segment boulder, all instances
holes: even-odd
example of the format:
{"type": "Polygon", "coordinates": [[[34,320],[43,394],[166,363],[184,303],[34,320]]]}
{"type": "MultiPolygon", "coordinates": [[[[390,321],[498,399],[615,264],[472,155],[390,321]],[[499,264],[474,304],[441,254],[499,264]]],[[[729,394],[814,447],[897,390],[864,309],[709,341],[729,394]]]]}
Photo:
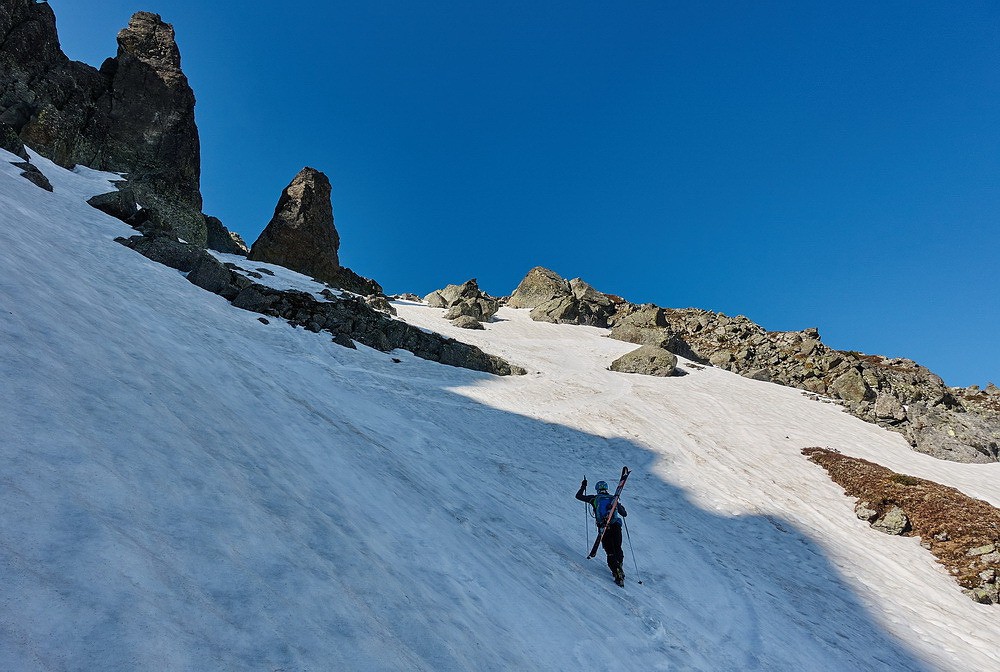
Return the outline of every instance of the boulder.
{"type": "Polygon", "coordinates": [[[439,308],[444,308],[448,307],[447,302],[438,290],[435,290],[424,297],[423,301],[427,303],[430,307],[439,308]]]}
{"type": "Polygon", "coordinates": [[[462,315],[452,320],[453,325],[460,328],[476,330],[482,330],[485,328],[478,319],[470,316],[462,315]]]}
{"type": "Polygon", "coordinates": [[[909,530],[910,526],[909,520],[901,508],[897,506],[893,506],[872,523],[872,527],[877,530],[886,534],[895,535],[900,535],[909,530]]]}
{"type": "Polygon", "coordinates": [[[830,387],[830,392],[836,397],[847,401],[858,402],[873,399],[874,394],[867,384],[859,371],[854,368],[853,367],[835,379],[830,387]]]}
{"type": "Polygon", "coordinates": [[[645,345],[616,359],[610,366],[610,370],[625,373],[632,373],[664,377],[674,375],[677,363],[677,358],[673,353],[655,346],[645,345]]]}
{"type": "Polygon", "coordinates": [[[874,408],[875,416],[880,420],[888,422],[900,422],[906,419],[906,413],[902,405],[896,397],[890,394],[884,393],[880,393],[877,397],[874,408]]]}
{"type": "Polygon", "coordinates": [[[534,308],[555,298],[572,294],[570,284],[553,271],[540,267],[531,269],[515,290],[508,302],[508,306],[514,308],[534,308]]]}
{"type": "Polygon", "coordinates": [[[365,296],[365,302],[368,306],[377,311],[385,314],[394,316],[398,313],[385,296],[377,295],[373,295],[369,296],[365,296]]]}
{"type": "Polygon", "coordinates": [[[137,203],[134,192],[127,186],[122,186],[118,190],[92,197],[86,202],[91,206],[127,223],[131,223],[138,214],[140,209],[137,203]]]}
{"type": "Polygon", "coordinates": [[[198,257],[187,277],[191,283],[213,293],[220,295],[229,300],[234,299],[243,289],[252,284],[252,280],[239,273],[233,271],[233,267],[225,265],[210,254],[206,253],[198,257]]]}
{"type": "Polygon", "coordinates": [[[481,299],[465,299],[451,306],[444,315],[445,319],[452,320],[461,316],[470,317],[478,321],[483,322],[487,321],[498,311],[498,306],[495,301],[479,298],[481,299]]]}
{"type": "Polygon", "coordinates": [[[858,518],[870,523],[878,517],[878,512],[870,507],[869,502],[859,502],[855,508],[855,512],[858,518]]]}
{"type": "Polygon", "coordinates": [[[973,413],[940,405],[932,406],[925,402],[914,402],[906,408],[907,422],[901,428],[915,450],[943,459],[968,463],[983,463],[997,461],[1000,456],[1000,419],[995,415],[973,413]]]}
{"type": "Polygon", "coordinates": [[[444,303],[443,307],[450,307],[466,299],[473,299],[482,297],[483,293],[478,286],[478,281],[474,278],[458,285],[451,284],[437,291],[444,303]]]}
{"type": "Polygon", "coordinates": [[[571,295],[561,295],[539,304],[530,310],[530,318],[536,321],[555,323],[575,323],[579,315],[577,308],[579,302],[571,295]]]}
{"type": "Polygon", "coordinates": [[[668,327],[665,310],[653,304],[646,304],[638,305],[630,304],[623,310],[619,310],[615,317],[615,327],[623,327],[627,326],[642,330],[662,330],[668,327]]]}

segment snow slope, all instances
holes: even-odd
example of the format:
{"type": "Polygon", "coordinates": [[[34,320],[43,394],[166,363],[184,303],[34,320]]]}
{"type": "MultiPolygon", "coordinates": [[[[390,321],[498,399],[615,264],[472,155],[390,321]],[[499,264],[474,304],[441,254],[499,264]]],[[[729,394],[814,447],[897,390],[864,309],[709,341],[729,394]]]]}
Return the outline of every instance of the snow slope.
{"type": "MultiPolygon", "coordinates": [[[[606,365],[633,346],[608,339],[600,329],[533,323],[524,311],[504,309],[483,333],[455,330],[436,309],[400,302],[401,319],[474,343],[529,369],[529,376],[500,378],[435,364],[401,353],[343,349],[326,336],[259,320],[111,240],[134,232],[83,202],[91,195],[110,190],[108,174],[65,170],[34,157],[56,188],[50,195],[18,176],[19,169],[0,163],[0,670],[573,670],[585,667],[634,670],[1000,670],[1000,610],[971,602],[917,540],[882,536],[854,517],[850,499],[798,450],[823,445],[951,485],[1000,505],[1000,466],[948,464],[911,452],[902,438],[785,388],[706,368],[665,380],[611,373],[606,365]],[[624,496],[641,586],[626,548],[627,588],[615,587],[602,559],[584,559],[594,531],[574,493],[581,478],[614,480],[623,463],[634,469],[624,496]]],[[[308,288],[309,280],[285,271],[268,280],[308,288]]]]}

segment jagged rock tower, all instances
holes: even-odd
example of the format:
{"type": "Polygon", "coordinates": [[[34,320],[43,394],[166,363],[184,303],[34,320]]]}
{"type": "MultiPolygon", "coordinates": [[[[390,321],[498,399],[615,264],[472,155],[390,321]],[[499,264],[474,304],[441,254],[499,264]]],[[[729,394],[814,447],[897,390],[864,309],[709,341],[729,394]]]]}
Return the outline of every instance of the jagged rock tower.
{"type": "Polygon", "coordinates": [[[340,237],[335,227],[331,197],[331,184],[326,175],[315,169],[306,166],[293,179],[281,194],[272,218],[253,245],[247,258],[280,265],[307,275],[334,286],[363,295],[379,295],[383,289],[374,281],[360,276],[340,264],[339,255],[340,237]]]}
{"type": "Polygon", "coordinates": [[[6,37],[0,45],[0,136],[15,137],[62,166],[81,164],[98,169],[127,173],[136,198],[167,228],[191,243],[204,246],[207,240],[200,190],[200,143],[194,115],[195,97],[182,70],[173,28],[154,13],[137,12],[118,36],[118,56],[106,60],[99,70],[79,62],[70,61],[60,48],[53,11],[47,4],[28,0],[5,0],[0,7],[0,35],[6,37]]]}

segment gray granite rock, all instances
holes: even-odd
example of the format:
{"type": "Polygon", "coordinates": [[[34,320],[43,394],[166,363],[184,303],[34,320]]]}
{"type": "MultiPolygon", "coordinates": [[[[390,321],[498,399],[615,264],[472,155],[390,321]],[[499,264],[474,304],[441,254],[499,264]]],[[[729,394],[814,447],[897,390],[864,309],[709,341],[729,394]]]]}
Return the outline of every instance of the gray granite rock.
{"type": "Polygon", "coordinates": [[[569,283],[553,271],[539,266],[531,269],[515,290],[508,302],[508,306],[514,308],[534,308],[557,297],[572,295],[569,283]]]}
{"type": "Polygon", "coordinates": [[[610,370],[619,372],[664,377],[673,375],[676,369],[677,358],[673,353],[655,346],[645,345],[620,357],[611,363],[610,370]]]}
{"type": "Polygon", "coordinates": [[[886,534],[894,535],[898,535],[902,534],[908,530],[910,526],[909,521],[902,509],[897,506],[893,506],[872,523],[872,527],[877,530],[886,534]]]}
{"type": "Polygon", "coordinates": [[[453,319],[452,324],[457,327],[466,329],[479,330],[483,330],[484,328],[482,322],[475,318],[470,316],[463,315],[453,319]]]}

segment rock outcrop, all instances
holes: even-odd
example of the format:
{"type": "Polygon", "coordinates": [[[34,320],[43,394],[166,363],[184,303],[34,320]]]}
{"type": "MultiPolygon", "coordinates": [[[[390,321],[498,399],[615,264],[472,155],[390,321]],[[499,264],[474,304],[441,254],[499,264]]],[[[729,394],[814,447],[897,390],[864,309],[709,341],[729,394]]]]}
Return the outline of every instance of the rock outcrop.
{"type": "Polygon", "coordinates": [[[551,270],[540,267],[531,270],[519,285],[510,298],[508,305],[515,308],[531,308],[531,319],[545,322],[608,327],[609,319],[616,313],[616,302],[610,297],[598,291],[579,278],[567,281],[551,270]]]}
{"type": "Polygon", "coordinates": [[[100,70],[68,59],[60,48],[53,12],[48,4],[27,0],[9,0],[0,7],[0,35],[6,36],[0,45],[0,128],[6,127],[31,148],[66,168],[80,163],[96,169],[127,173],[137,199],[159,226],[195,244],[205,245],[206,233],[200,190],[200,145],[194,114],[195,97],[183,73],[172,27],[155,14],[138,11],[118,36],[118,55],[105,61],[100,70]]]}
{"type": "MultiPolygon", "coordinates": [[[[499,300],[481,291],[475,278],[459,285],[448,285],[444,288],[430,293],[423,299],[429,306],[448,309],[444,317],[454,321],[460,318],[467,318],[480,322],[486,322],[496,314],[500,306],[499,300]]],[[[468,320],[462,320],[462,324],[455,324],[467,328],[478,328],[470,325],[468,320]]]]}
{"type": "Polygon", "coordinates": [[[507,306],[514,308],[525,308],[532,309],[555,298],[571,294],[569,283],[553,271],[540,267],[535,267],[529,271],[512,294],[507,306]]]}
{"type": "Polygon", "coordinates": [[[331,197],[331,183],[324,173],[306,166],[293,179],[281,194],[272,218],[250,249],[248,259],[277,264],[305,274],[336,287],[362,295],[382,294],[382,288],[373,280],[367,279],[340,265],[339,256],[340,237],[335,227],[331,197]]]}
{"type": "Polygon", "coordinates": [[[499,375],[520,375],[525,373],[524,369],[512,365],[501,358],[485,353],[478,348],[435,333],[431,333],[390,317],[370,306],[363,297],[324,291],[325,301],[308,293],[294,290],[278,290],[252,281],[252,273],[230,264],[224,264],[204,249],[180,242],[174,237],[166,235],[138,236],[117,238],[117,242],[133,249],[150,259],[186,273],[189,281],[206,290],[226,298],[236,307],[265,315],[284,319],[293,326],[300,326],[310,331],[331,333],[333,341],[346,347],[353,347],[353,340],[384,352],[402,348],[421,358],[463,368],[499,375]]]}

